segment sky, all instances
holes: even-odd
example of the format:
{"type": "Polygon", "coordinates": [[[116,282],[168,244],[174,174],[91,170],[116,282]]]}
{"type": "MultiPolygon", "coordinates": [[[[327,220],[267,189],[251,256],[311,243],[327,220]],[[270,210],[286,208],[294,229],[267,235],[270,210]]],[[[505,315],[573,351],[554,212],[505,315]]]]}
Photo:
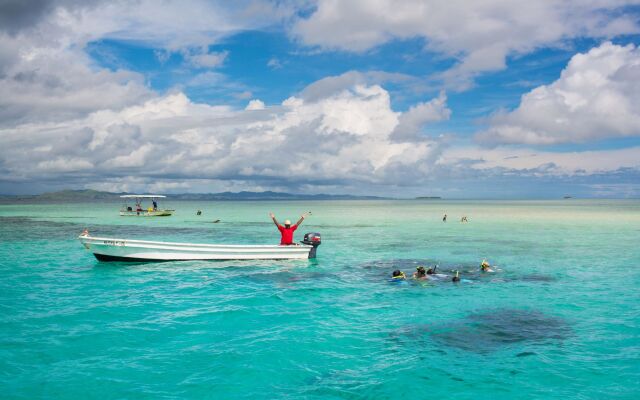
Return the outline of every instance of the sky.
{"type": "Polygon", "coordinates": [[[197,193],[268,190],[308,194],[327,193],[400,197],[439,196],[446,198],[559,198],[566,195],[589,198],[640,198],[640,0],[553,0],[525,1],[401,0],[203,1],[0,0],[0,194],[33,194],[64,189],[92,189],[116,192],[197,193]]]}

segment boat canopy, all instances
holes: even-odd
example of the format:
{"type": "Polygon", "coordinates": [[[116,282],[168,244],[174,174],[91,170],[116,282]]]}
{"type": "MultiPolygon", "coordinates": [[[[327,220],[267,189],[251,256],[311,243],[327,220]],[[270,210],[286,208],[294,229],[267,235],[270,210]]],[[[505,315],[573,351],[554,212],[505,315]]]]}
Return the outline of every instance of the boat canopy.
{"type": "Polygon", "coordinates": [[[167,196],[161,195],[139,195],[134,194],[130,195],[122,195],[119,197],[124,198],[164,198],[167,196]]]}

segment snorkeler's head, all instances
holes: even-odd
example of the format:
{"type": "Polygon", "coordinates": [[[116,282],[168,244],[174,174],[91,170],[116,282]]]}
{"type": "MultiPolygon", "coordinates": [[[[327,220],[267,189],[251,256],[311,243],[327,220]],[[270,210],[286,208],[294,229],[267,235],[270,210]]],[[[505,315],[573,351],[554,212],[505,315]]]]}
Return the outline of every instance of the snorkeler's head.
{"type": "Polygon", "coordinates": [[[422,266],[418,266],[417,268],[416,266],[416,270],[418,274],[418,275],[422,276],[426,274],[428,272],[426,272],[424,267],[422,266]]]}
{"type": "Polygon", "coordinates": [[[392,278],[403,278],[405,276],[403,272],[399,270],[394,270],[392,273],[392,278]]]}

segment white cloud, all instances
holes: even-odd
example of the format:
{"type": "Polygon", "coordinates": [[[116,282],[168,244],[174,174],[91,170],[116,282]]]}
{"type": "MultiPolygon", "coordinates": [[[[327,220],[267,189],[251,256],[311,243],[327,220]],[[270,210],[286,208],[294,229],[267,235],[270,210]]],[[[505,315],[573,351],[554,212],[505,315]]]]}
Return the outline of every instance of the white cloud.
{"type": "Polygon", "coordinates": [[[251,98],[252,96],[253,98],[253,94],[250,90],[246,90],[234,94],[233,97],[240,100],[246,100],[251,98]]]}
{"type": "Polygon", "coordinates": [[[144,100],[152,95],[140,75],[126,71],[111,71],[103,69],[95,70],[86,56],[73,50],[53,49],[32,49],[7,68],[4,75],[0,77],[0,127],[30,121],[61,120],[78,117],[100,109],[118,109],[144,100]]]}
{"type": "Polygon", "coordinates": [[[120,155],[113,158],[109,159],[103,163],[103,166],[107,168],[117,168],[144,167],[148,157],[154,148],[153,143],[147,143],[141,144],[132,139],[130,148],[131,152],[127,154],[120,155]]]}
{"type": "Polygon", "coordinates": [[[318,0],[316,10],[307,17],[300,18],[292,28],[292,35],[307,45],[328,49],[362,52],[396,39],[421,38],[425,40],[427,48],[460,60],[458,64],[442,77],[461,87],[465,87],[476,73],[504,69],[506,57],[511,54],[522,54],[544,46],[552,46],[565,39],[580,37],[608,37],[639,32],[638,22],[626,13],[617,12],[624,6],[639,3],[635,1],[573,0],[505,1],[500,0],[480,1],[452,0],[445,3],[438,0],[356,0],[350,1],[318,0]]]}
{"type": "Polygon", "coordinates": [[[265,109],[265,103],[258,99],[254,99],[250,101],[246,107],[245,110],[261,110],[265,109]]]}
{"type": "Polygon", "coordinates": [[[49,173],[57,173],[73,171],[78,171],[87,170],[93,167],[93,165],[90,161],[83,159],[79,159],[75,158],[67,159],[62,155],[54,159],[41,161],[37,165],[37,169],[45,171],[49,173]]]}
{"type": "Polygon", "coordinates": [[[211,71],[207,71],[198,74],[194,76],[187,82],[187,86],[200,87],[216,86],[220,86],[225,83],[227,79],[225,75],[218,72],[211,71]]]}
{"type": "Polygon", "coordinates": [[[585,185],[591,190],[591,194],[595,197],[612,198],[636,198],[640,197],[640,184],[636,183],[605,183],[603,184],[591,184],[585,185]]]}
{"type": "Polygon", "coordinates": [[[267,62],[267,66],[272,69],[279,69],[283,67],[283,65],[281,61],[277,58],[273,57],[267,62]]]}
{"type": "MultiPolygon", "coordinates": [[[[0,27],[0,182],[55,182],[113,190],[196,190],[205,191],[250,189],[329,188],[370,187],[377,184],[389,187],[410,186],[420,188],[442,168],[469,168],[474,171],[547,171],[551,175],[610,172],[622,168],[637,168],[638,151],[587,153],[538,153],[534,157],[500,148],[476,155],[473,149],[451,149],[443,155],[443,144],[420,134],[427,125],[450,117],[446,94],[414,105],[405,113],[392,110],[389,92],[382,87],[384,82],[407,82],[414,78],[380,71],[361,72],[353,71],[319,80],[280,104],[266,107],[261,100],[251,100],[246,110],[195,103],[178,91],[163,95],[148,89],[141,75],[128,71],[100,69],[83,51],[87,42],[106,38],[135,41],[159,48],[158,56],[166,61],[173,52],[181,52],[187,61],[199,67],[214,68],[225,62],[226,53],[209,52],[209,45],[238,30],[263,26],[291,14],[288,7],[251,1],[236,8],[224,2],[165,2],[163,7],[147,0],[136,2],[91,2],[79,7],[74,1],[51,2],[42,15],[24,19],[24,26],[13,22],[9,32],[0,27]],[[583,160],[593,157],[599,161],[588,168],[583,160]]],[[[557,34],[552,16],[549,38],[539,38],[539,27],[532,27],[532,43],[524,44],[518,19],[512,44],[504,45],[505,29],[483,36],[480,32],[487,28],[487,4],[470,4],[470,26],[450,30],[452,22],[428,27],[446,28],[443,34],[416,30],[429,3],[420,3],[415,10],[381,1],[383,35],[367,34],[369,19],[350,26],[354,33],[343,37],[345,45],[331,45],[331,40],[343,27],[326,33],[328,42],[316,43],[323,46],[357,50],[363,43],[370,47],[397,37],[426,37],[430,48],[461,59],[458,69],[463,75],[501,67],[506,54],[524,51],[575,34],[572,28],[557,34]]],[[[563,117],[592,104],[582,98],[580,75],[593,70],[601,75],[588,74],[581,80],[607,88],[596,101],[615,104],[610,113],[620,110],[617,100],[626,98],[637,104],[637,58],[637,49],[610,45],[612,50],[599,56],[589,53],[586,61],[577,64],[562,93],[569,101],[563,117]],[[625,64],[612,71],[610,57],[625,64]]],[[[583,7],[558,2],[555,7],[582,10],[588,18],[578,24],[588,34],[632,31],[636,27],[623,17],[605,18],[596,5],[606,11],[620,4],[590,2],[583,7]]],[[[185,85],[224,87],[246,101],[254,97],[247,88],[231,84],[219,72],[205,71],[185,85]]],[[[363,6],[355,2],[334,3],[337,9],[363,6]]],[[[512,5],[494,6],[505,14],[510,21],[512,5]]],[[[528,125],[514,117],[514,128],[527,129],[528,125]]],[[[549,9],[548,3],[541,3],[541,12],[549,9]]],[[[620,128],[615,135],[628,132],[620,128]]],[[[339,18],[354,18],[346,13],[339,18]]],[[[543,18],[531,16],[533,22],[543,18]]]]}
{"type": "Polygon", "coordinates": [[[305,101],[311,101],[328,96],[339,91],[349,89],[356,85],[365,85],[382,84],[388,82],[396,83],[401,82],[407,82],[415,79],[411,76],[399,73],[390,73],[383,71],[370,71],[364,72],[352,70],[336,76],[329,76],[321,79],[310,84],[302,91],[301,96],[305,101]]]}
{"type": "Polygon", "coordinates": [[[102,38],[107,38],[142,43],[157,48],[162,48],[173,51],[178,51],[187,48],[202,48],[218,41],[229,34],[249,28],[256,28],[268,25],[287,17],[293,11],[287,6],[261,1],[247,1],[235,2],[196,0],[165,0],[160,7],[157,2],[152,0],[140,0],[135,2],[121,1],[94,2],[82,7],[72,2],[67,6],[61,1],[52,17],[61,26],[73,32],[76,40],[85,42],[102,38]]]}
{"type": "MultiPolygon", "coordinates": [[[[25,7],[17,3],[0,6],[3,21],[9,21],[0,28],[0,127],[42,120],[60,121],[83,117],[97,110],[109,109],[116,110],[142,102],[156,95],[146,87],[143,75],[123,70],[112,71],[99,67],[85,52],[86,43],[107,39],[118,39],[153,47],[160,60],[167,61],[172,52],[180,52],[188,63],[199,68],[215,68],[223,64],[228,55],[227,51],[211,52],[208,47],[224,37],[244,29],[255,29],[275,23],[293,12],[291,6],[260,1],[234,2],[194,0],[181,1],[171,0],[163,1],[162,6],[151,0],[106,2],[102,1],[78,2],[71,0],[45,0],[25,7]]],[[[224,77],[209,70],[209,74],[196,77],[190,84],[218,85],[223,82],[226,90],[230,89],[224,77]]],[[[235,87],[234,91],[247,91],[235,87]]]]}
{"type": "Polygon", "coordinates": [[[439,96],[431,101],[419,103],[413,106],[400,117],[399,123],[394,130],[393,137],[396,140],[406,140],[411,141],[419,139],[422,127],[429,123],[445,120],[449,118],[451,114],[451,110],[446,105],[447,98],[445,92],[441,92],[439,96]]]}
{"type": "Polygon", "coordinates": [[[193,65],[197,67],[204,68],[215,68],[221,66],[224,62],[228,55],[228,51],[218,52],[207,52],[205,48],[205,50],[194,51],[194,50],[184,52],[185,59],[193,65]]]}
{"type": "Polygon", "coordinates": [[[640,136],[640,49],[632,45],[620,46],[607,42],[583,54],[576,54],[563,71],[559,79],[549,85],[541,86],[522,96],[521,103],[515,110],[494,115],[490,120],[490,128],[476,136],[479,141],[487,143],[522,143],[536,145],[546,145],[567,142],[582,142],[617,137],[640,136]]]}
{"type": "Polygon", "coordinates": [[[396,143],[390,138],[403,114],[392,110],[388,92],[379,86],[356,85],[311,101],[293,96],[278,106],[266,108],[256,99],[250,109],[244,110],[194,103],[181,93],[150,99],[140,105],[126,107],[121,110],[102,110],[85,117],[56,122],[31,123],[0,130],[0,147],[13,149],[2,154],[1,163],[7,174],[4,178],[17,180],[62,179],[81,184],[119,177],[125,181],[130,175],[153,183],[160,176],[165,182],[194,180],[241,181],[254,186],[261,182],[267,182],[266,187],[298,185],[317,182],[323,184],[343,182],[412,184],[426,176],[439,151],[439,144],[434,141],[396,143]],[[32,155],[27,159],[22,156],[26,152],[32,155]]]}
{"type": "Polygon", "coordinates": [[[459,147],[447,149],[438,160],[438,164],[444,166],[454,166],[464,164],[477,171],[485,171],[497,169],[541,176],[569,176],[603,174],[624,169],[632,169],[640,171],[640,147],[633,147],[624,149],[563,152],[547,152],[524,148],[500,147],[489,149],[477,147],[459,147]]]}

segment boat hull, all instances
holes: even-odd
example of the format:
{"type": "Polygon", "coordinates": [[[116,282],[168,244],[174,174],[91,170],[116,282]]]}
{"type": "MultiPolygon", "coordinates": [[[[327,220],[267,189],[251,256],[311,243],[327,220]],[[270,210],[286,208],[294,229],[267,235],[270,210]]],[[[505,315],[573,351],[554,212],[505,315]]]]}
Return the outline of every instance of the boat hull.
{"type": "Polygon", "coordinates": [[[222,245],[164,242],[121,239],[85,236],[80,236],[78,239],[87,250],[91,251],[98,260],[105,261],[151,262],[164,261],[205,260],[274,260],[297,259],[308,259],[312,253],[313,246],[304,244],[287,246],[275,245],[222,245]]]}
{"type": "Polygon", "coordinates": [[[152,211],[144,210],[139,212],[135,211],[120,211],[120,216],[124,216],[145,217],[152,217],[171,216],[175,210],[160,210],[152,211]]]}

